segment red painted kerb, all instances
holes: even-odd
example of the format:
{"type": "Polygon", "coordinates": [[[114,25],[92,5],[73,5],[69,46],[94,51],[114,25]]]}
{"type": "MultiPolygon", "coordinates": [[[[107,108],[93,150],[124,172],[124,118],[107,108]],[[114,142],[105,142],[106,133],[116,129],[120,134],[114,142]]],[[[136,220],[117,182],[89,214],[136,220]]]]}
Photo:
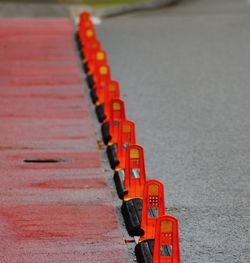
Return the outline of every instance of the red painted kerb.
{"type": "Polygon", "coordinates": [[[96,138],[87,102],[86,93],[73,40],[73,25],[66,19],[30,19],[28,20],[0,20],[0,181],[0,262],[112,262],[128,262],[127,252],[117,221],[111,195],[100,160],[100,154],[97,149],[96,138]],[[31,163],[32,160],[58,161],[59,162],[31,163]]]}

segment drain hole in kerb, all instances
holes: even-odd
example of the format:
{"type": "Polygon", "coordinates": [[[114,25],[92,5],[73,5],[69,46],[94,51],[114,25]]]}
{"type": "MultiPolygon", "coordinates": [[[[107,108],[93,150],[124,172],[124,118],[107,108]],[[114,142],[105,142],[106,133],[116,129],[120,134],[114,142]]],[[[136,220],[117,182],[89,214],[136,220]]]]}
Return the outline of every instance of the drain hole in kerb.
{"type": "Polygon", "coordinates": [[[58,159],[25,159],[24,162],[27,163],[63,163],[67,162],[66,160],[58,159]]]}

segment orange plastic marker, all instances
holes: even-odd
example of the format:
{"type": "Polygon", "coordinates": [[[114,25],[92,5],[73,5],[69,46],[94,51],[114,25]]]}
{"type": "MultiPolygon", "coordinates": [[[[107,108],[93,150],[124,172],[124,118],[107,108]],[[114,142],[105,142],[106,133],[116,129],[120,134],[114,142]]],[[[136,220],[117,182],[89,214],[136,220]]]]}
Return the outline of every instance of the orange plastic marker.
{"type": "MultiPolygon", "coordinates": [[[[87,30],[85,29],[92,27],[92,28],[94,27],[92,22],[90,18],[90,14],[86,12],[82,12],[84,13],[81,13],[79,17],[78,30],[78,36],[79,36],[81,31],[83,32],[87,30]]],[[[79,41],[79,38],[78,39],[79,41]]]]}
{"type": "Polygon", "coordinates": [[[102,102],[104,99],[105,94],[107,86],[111,79],[111,73],[109,65],[105,64],[107,63],[103,63],[99,65],[98,66],[95,72],[96,73],[95,86],[96,94],[98,98],[98,102],[102,102]]]}
{"type": "Polygon", "coordinates": [[[90,61],[95,56],[96,52],[101,49],[101,45],[100,41],[95,39],[91,42],[87,44],[82,47],[82,51],[85,55],[84,61],[82,62],[86,63],[90,61]]]}
{"type": "Polygon", "coordinates": [[[81,29],[79,32],[79,37],[81,42],[84,48],[88,43],[94,42],[92,41],[96,40],[96,35],[94,27],[91,27],[86,29],[81,29]]]}
{"type": "Polygon", "coordinates": [[[86,31],[86,29],[92,27],[92,28],[94,27],[92,21],[91,21],[89,13],[85,12],[84,11],[81,15],[80,13],[78,27],[78,32],[82,31],[86,31]]]}
{"type": "Polygon", "coordinates": [[[124,196],[124,200],[126,201],[133,198],[143,198],[143,193],[144,187],[146,180],[146,175],[144,159],[144,152],[142,147],[138,145],[132,144],[133,145],[129,145],[126,151],[125,171],[124,186],[128,191],[128,192],[129,193],[124,196]]]}
{"type": "Polygon", "coordinates": [[[83,19],[82,20],[80,16],[80,20],[78,26],[78,32],[83,31],[85,31],[89,28],[94,28],[93,22],[92,22],[90,18],[83,19]]]}
{"type": "Polygon", "coordinates": [[[110,145],[118,142],[118,132],[121,119],[122,120],[126,118],[124,102],[120,99],[114,99],[110,101],[109,116],[109,121],[108,119],[109,125],[109,133],[112,139],[111,140],[109,143],[110,145]]]}
{"type": "MultiPolygon", "coordinates": [[[[75,35],[77,43],[79,49],[82,49],[83,45],[84,45],[83,40],[83,36],[85,31],[90,28],[94,29],[94,26],[89,16],[89,15],[90,14],[85,12],[81,14],[79,18],[78,28],[76,33],[75,35]]],[[[81,50],[82,52],[84,51],[82,50],[81,50]]]]}
{"type": "Polygon", "coordinates": [[[163,184],[159,181],[154,179],[153,180],[149,180],[145,182],[144,189],[143,197],[142,210],[141,227],[144,231],[144,235],[140,237],[139,242],[144,241],[142,240],[154,239],[155,237],[155,231],[156,221],[158,217],[165,215],[164,189],[164,188],[163,184]]]}
{"type": "Polygon", "coordinates": [[[96,52],[92,52],[92,53],[90,57],[88,63],[89,61],[89,72],[87,73],[88,75],[93,74],[93,76],[95,76],[96,70],[102,65],[108,64],[107,63],[107,56],[106,52],[100,49],[101,50],[96,50],[96,52]]]}
{"type": "Polygon", "coordinates": [[[105,93],[104,100],[104,112],[106,116],[107,119],[110,119],[110,102],[115,99],[119,99],[120,95],[120,93],[119,82],[114,80],[110,80],[109,84],[108,82],[107,92],[105,93]]]}
{"type": "Polygon", "coordinates": [[[124,119],[126,118],[125,113],[125,109],[124,102],[120,99],[112,99],[109,103],[108,108],[109,114],[109,118],[103,123],[101,128],[103,140],[106,145],[111,145],[118,142],[118,129],[120,124],[120,120],[124,119]]]}
{"type": "Polygon", "coordinates": [[[169,215],[165,215],[160,217],[159,217],[156,222],[155,237],[154,244],[153,259],[153,263],[180,263],[180,254],[179,241],[178,220],[174,217],[169,215]]]}
{"type": "MultiPolygon", "coordinates": [[[[117,81],[111,80],[110,81],[107,85],[105,92],[104,91],[103,101],[99,100],[95,102],[96,104],[96,112],[98,119],[100,123],[104,123],[102,122],[110,118],[109,110],[110,106],[110,101],[113,99],[119,98],[120,96],[119,84],[117,81]]],[[[90,81],[88,79],[92,78],[92,74],[87,77],[87,81],[89,82],[89,86],[91,85],[90,81]]]]}
{"type": "Polygon", "coordinates": [[[110,120],[120,120],[125,119],[125,106],[124,101],[118,98],[119,99],[112,99],[110,102],[110,111],[109,109],[110,115],[110,120]]]}
{"type": "Polygon", "coordinates": [[[119,164],[116,170],[124,169],[125,168],[126,152],[127,147],[131,144],[136,144],[135,127],[135,125],[133,121],[127,120],[121,120],[120,123],[118,132],[117,151],[117,159],[119,160],[119,164]]]}
{"type": "Polygon", "coordinates": [[[90,14],[87,12],[82,12],[79,17],[79,24],[80,24],[89,20],[90,20],[90,14]]]}

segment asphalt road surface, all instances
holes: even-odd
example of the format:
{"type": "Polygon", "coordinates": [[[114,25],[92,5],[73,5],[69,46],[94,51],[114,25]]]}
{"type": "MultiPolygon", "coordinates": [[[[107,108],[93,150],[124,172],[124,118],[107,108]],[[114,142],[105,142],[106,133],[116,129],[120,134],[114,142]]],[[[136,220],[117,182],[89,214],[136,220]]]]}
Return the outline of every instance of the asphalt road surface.
{"type": "Polygon", "coordinates": [[[108,53],[114,79],[118,79],[121,85],[122,95],[127,105],[127,116],[136,122],[138,143],[144,145],[146,157],[147,176],[162,180],[165,184],[165,193],[168,206],[168,212],[177,216],[180,224],[181,250],[182,263],[227,263],[250,262],[250,146],[250,5],[249,1],[217,0],[185,1],[180,5],[169,9],[136,13],[106,20],[97,28],[99,37],[108,53]]]}
{"type": "Polygon", "coordinates": [[[0,17],[3,18],[21,18],[19,17],[25,18],[30,17],[34,18],[41,17],[64,17],[69,15],[69,13],[66,7],[59,3],[59,0],[0,0],[0,17]]]}
{"type": "MultiPolygon", "coordinates": [[[[136,121],[137,133],[137,141],[144,146],[146,155],[147,177],[161,179],[165,184],[165,194],[169,213],[176,215],[180,222],[181,247],[182,263],[229,263],[250,263],[250,211],[249,207],[250,199],[250,106],[249,102],[250,98],[250,3],[246,0],[206,0],[194,1],[190,0],[170,9],[137,13],[107,20],[97,28],[99,37],[108,51],[113,75],[121,83],[122,95],[126,103],[128,117],[136,121]]],[[[49,5],[40,1],[24,5],[21,1],[4,1],[0,0],[0,17],[19,17],[68,16],[68,11],[53,0],[49,5]]]]}

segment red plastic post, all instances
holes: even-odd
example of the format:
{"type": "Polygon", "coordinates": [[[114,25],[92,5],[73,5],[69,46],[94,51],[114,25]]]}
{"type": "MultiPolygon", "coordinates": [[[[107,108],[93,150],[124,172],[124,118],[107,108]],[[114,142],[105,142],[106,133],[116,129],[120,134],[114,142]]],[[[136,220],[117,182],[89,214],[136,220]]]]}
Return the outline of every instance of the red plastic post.
{"type": "Polygon", "coordinates": [[[80,19],[78,26],[78,32],[83,31],[85,31],[89,28],[94,28],[93,22],[92,22],[90,18],[87,18],[81,19],[81,16],[80,19]]]}
{"type": "Polygon", "coordinates": [[[165,213],[164,189],[163,185],[160,181],[153,179],[146,181],[146,182],[144,186],[143,199],[142,210],[141,227],[144,231],[144,235],[140,237],[139,241],[141,241],[149,239],[154,239],[155,237],[155,230],[156,222],[157,218],[164,215],[165,213]]]}
{"type": "Polygon", "coordinates": [[[92,52],[92,53],[89,59],[88,64],[89,68],[89,72],[86,74],[93,74],[94,77],[96,72],[96,71],[100,65],[108,64],[107,63],[107,56],[106,52],[100,49],[98,50],[95,51],[97,52],[92,52]]]}
{"type": "Polygon", "coordinates": [[[102,102],[104,99],[105,94],[108,84],[109,83],[111,79],[111,74],[110,67],[106,62],[99,64],[95,71],[95,85],[96,93],[98,97],[98,102],[102,102]]]}
{"type": "Polygon", "coordinates": [[[143,198],[143,193],[144,187],[146,180],[146,175],[144,159],[144,152],[143,147],[137,145],[131,144],[133,145],[129,145],[126,151],[125,170],[125,176],[124,185],[127,190],[128,190],[128,194],[124,196],[124,200],[128,200],[132,198],[143,198]]]}
{"type": "Polygon", "coordinates": [[[91,28],[92,27],[93,29],[93,26],[94,28],[93,23],[90,18],[90,14],[86,12],[84,12],[80,14],[79,19],[78,28],[78,32],[82,31],[86,31],[87,28],[91,28]]]}
{"type": "Polygon", "coordinates": [[[84,49],[85,47],[85,46],[95,41],[96,39],[96,33],[94,27],[89,27],[91,28],[86,28],[80,29],[79,34],[80,40],[83,46],[84,49]]]}
{"type": "Polygon", "coordinates": [[[124,119],[126,120],[121,120],[120,123],[118,130],[117,152],[117,159],[119,160],[119,164],[116,170],[123,169],[125,168],[126,151],[127,147],[131,144],[136,144],[135,127],[135,125],[133,121],[128,120],[124,119]]]}
{"type": "Polygon", "coordinates": [[[109,134],[110,134],[112,138],[109,144],[113,144],[118,142],[118,135],[120,123],[120,121],[126,119],[125,108],[124,102],[120,99],[113,99],[110,101],[109,110],[109,120],[108,118],[109,126],[109,134]]]}
{"type": "Polygon", "coordinates": [[[99,41],[95,39],[91,42],[87,44],[82,47],[82,52],[84,53],[85,57],[84,61],[83,61],[84,63],[88,62],[93,59],[95,55],[98,51],[99,50],[101,49],[101,45],[100,41],[99,41]]]}
{"type": "Polygon", "coordinates": [[[90,20],[90,14],[87,12],[82,12],[79,17],[79,24],[81,24],[82,23],[90,20]]]}
{"type": "Polygon", "coordinates": [[[153,263],[180,263],[180,256],[179,239],[178,220],[174,217],[170,215],[165,215],[160,217],[159,217],[156,222],[155,237],[154,244],[153,259],[153,263]],[[165,250],[166,252],[166,247],[170,251],[170,255],[164,253],[165,250]]]}
{"type": "Polygon", "coordinates": [[[106,116],[107,119],[110,119],[110,104],[111,100],[115,99],[119,99],[120,97],[120,90],[118,81],[112,80],[109,81],[107,89],[104,95],[104,102],[103,100],[104,106],[104,112],[106,116]]]}

